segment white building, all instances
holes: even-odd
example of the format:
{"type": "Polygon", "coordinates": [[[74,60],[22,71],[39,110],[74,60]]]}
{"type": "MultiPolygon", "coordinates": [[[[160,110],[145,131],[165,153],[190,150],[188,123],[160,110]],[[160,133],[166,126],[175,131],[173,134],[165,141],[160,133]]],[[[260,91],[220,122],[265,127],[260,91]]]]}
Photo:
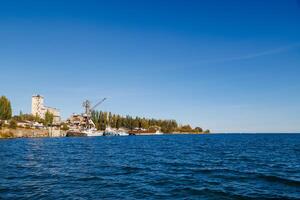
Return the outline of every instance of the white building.
{"type": "Polygon", "coordinates": [[[32,98],[32,109],[31,111],[32,115],[36,116],[36,115],[43,119],[45,118],[45,115],[47,111],[51,113],[54,117],[53,122],[56,123],[60,122],[60,113],[58,109],[50,107],[45,106],[44,103],[44,97],[40,95],[33,95],[32,98]]]}

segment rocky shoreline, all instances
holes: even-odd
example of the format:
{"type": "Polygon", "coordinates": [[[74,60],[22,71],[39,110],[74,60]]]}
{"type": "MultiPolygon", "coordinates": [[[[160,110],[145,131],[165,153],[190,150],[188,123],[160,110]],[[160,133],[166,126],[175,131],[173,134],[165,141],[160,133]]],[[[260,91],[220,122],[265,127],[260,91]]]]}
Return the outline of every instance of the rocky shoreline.
{"type": "MultiPolygon", "coordinates": [[[[4,128],[0,129],[0,139],[17,138],[38,138],[57,137],[64,137],[68,136],[66,131],[48,128],[49,129],[33,129],[19,128],[13,129],[7,128],[4,128]]],[[[166,134],[164,135],[168,135],[187,134],[207,134],[203,132],[202,133],[198,133],[180,132],[175,132],[166,134]]],[[[155,133],[151,133],[145,134],[141,133],[137,133],[133,135],[135,135],[139,136],[146,135],[156,135],[155,133]]],[[[75,133],[70,135],[68,137],[72,137],[87,136],[75,133]]]]}
{"type": "Polygon", "coordinates": [[[46,129],[31,129],[19,128],[15,129],[4,128],[0,129],[0,139],[13,138],[34,138],[53,137],[65,137],[66,133],[65,131],[59,130],[55,130],[50,128],[46,129]]]}

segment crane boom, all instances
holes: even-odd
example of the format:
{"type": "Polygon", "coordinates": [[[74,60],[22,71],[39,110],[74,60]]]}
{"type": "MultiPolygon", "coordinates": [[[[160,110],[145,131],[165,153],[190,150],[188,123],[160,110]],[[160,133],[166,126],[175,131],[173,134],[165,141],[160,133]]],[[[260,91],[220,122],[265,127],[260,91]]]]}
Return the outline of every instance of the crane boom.
{"type": "Polygon", "coordinates": [[[103,99],[93,106],[90,110],[90,113],[92,111],[106,100],[108,98],[103,98],[103,99]]]}

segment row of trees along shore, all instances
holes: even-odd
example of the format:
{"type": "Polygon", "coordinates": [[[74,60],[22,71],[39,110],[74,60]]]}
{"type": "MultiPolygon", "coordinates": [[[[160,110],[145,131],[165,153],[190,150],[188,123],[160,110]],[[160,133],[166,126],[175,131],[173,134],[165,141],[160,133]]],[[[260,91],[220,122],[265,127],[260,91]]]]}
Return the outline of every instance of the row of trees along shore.
{"type": "Polygon", "coordinates": [[[97,129],[99,130],[103,130],[108,126],[112,127],[113,128],[126,128],[131,130],[136,129],[150,129],[158,127],[160,127],[161,131],[165,133],[183,132],[190,133],[207,133],[211,132],[208,130],[204,130],[200,127],[197,127],[193,129],[190,125],[187,125],[179,126],[176,120],[163,120],[159,119],[134,117],[127,115],[125,117],[117,114],[112,114],[111,112],[93,111],[92,114],[92,119],[95,124],[97,129]]]}

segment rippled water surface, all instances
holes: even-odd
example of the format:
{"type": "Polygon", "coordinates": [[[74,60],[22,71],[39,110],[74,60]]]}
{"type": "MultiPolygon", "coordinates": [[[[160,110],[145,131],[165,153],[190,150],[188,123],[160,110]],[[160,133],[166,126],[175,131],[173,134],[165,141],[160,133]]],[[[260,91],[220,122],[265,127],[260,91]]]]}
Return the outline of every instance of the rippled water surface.
{"type": "Polygon", "coordinates": [[[105,199],[242,199],[300,199],[300,134],[290,134],[238,135],[232,134],[230,135],[173,135],[151,136],[109,137],[81,138],[16,139],[8,140],[0,140],[0,199],[105,199]]]}

